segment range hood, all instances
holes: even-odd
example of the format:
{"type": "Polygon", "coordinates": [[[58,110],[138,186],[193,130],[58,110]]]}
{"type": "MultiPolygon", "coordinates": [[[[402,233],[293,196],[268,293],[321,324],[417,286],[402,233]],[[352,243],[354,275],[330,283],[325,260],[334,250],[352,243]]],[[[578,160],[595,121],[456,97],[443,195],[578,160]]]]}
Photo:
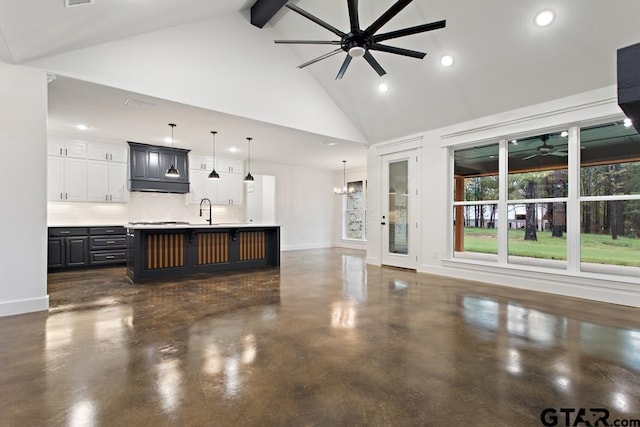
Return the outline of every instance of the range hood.
{"type": "Polygon", "coordinates": [[[189,150],[150,145],[128,141],[130,157],[129,191],[177,193],[189,193],[188,156],[189,150]],[[165,172],[172,164],[179,170],[179,177],[165,177],[165,172]]]}
{"type": "Polygon", "coordinates": [[[629,119],[631,119],[634,127],[640,134],[640,43],[618,49],[617,54],[618,99],[618,103],[620,107],[629,119]]]}

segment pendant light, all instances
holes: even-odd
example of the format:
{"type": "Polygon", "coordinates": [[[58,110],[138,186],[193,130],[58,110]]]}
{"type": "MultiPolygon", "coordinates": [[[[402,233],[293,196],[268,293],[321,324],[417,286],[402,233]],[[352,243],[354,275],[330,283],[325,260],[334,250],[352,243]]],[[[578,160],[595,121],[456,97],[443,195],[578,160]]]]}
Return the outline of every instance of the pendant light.
{"type": "Polygon", "coordinates": [[[248,173],[244,179],[244,182],[252,182],[254,181],[254,177],[251,175],[250,170],[250,144],[252,139],[251,137],[247,137],[248,145],[248,173]]]}
{"type": "Polygon", "coordinates": [[[343,187],[341,188],[335,187],[334,189],[334,193],[341,196],[347,194],[346,179],[346,160],[343,160],[343,187]]]}
{"type": "Polygon", "coordinates": [[[218,173],[216,172],[215,167],[216,158],[215,155],[215,137],[217,133],[216,131],[210,131],[210,132],[213,136],[213,168],[211,172],[208,176],[208,179],[214,180],[218,180],[220,177],[218,173]]]}
{"type": "MultiPolygon", "coordinates": [[[[165,175],[167,177],[173,178],[177,178],[181,176],[179,172],[175,166],[175,155],[174,157],[174,161],[171,165],[169,169],[166,170],[165,175]]],[[[173,149],[174,129],[176,126],[176,124],[171,123],[167,124],[171,127],[171,146],[173,149]]]]}

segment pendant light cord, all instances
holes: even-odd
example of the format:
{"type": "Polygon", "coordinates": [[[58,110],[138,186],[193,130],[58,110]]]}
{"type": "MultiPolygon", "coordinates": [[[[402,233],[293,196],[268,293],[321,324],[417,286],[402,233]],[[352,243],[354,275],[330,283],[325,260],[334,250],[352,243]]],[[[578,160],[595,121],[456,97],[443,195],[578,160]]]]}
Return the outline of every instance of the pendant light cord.
{"type": "Polygon", "coordinates": [[[250,137],[245,138],[248,140],[248,172],[250,175],[250,147],[252,138],[250,137]]]}

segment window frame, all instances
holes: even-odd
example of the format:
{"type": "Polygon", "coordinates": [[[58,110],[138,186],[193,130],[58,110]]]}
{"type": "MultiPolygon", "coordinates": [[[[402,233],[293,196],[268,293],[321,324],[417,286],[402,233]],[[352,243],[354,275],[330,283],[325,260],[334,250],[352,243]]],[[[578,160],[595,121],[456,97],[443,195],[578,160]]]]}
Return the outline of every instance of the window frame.
{"type": "MultiPolygon", "coordinates": [[[[568,188],[567,197],[538,198],[534,199],[508,199],[508,153],[509,141],[515,139],[513,135],[457,145],[448,145],[449,169],[449,194],[450,198],[448,224],[448,257],[446,261],[542,272],[576,275],[587,277],[601,277],[616,280],[638,280],[638,276],[632,273],[624,266],[606,264],[610,269],[605,273],[582,270],[581,261],[581,206],[582,202],[625,200],[640,200],[640,194],[595,196],[584,196],[580,195],[581,172],[580,149],[580,128],[609,123],[621,119],[608,117],[599,120],[555,126],[552,131],[568,130],[568,148],[567,171],[568,188]],[[566,266],[562,268],[554,268],[524,265],[519,263],[509,263],[508,246],[508,207],[512,205],[534,203],[553,203],[556,202],[566,203],[566,266]],[[498,200],[466,201],[455,201],[455,151],[494,144],[499,140],[498,173],[498,200]],[[498,252],[495,261],[482,254],[475,256],[473,252],[460,256],[455,255],[465,252],[455,252],[455,208],[461,206],[480,205],[498,204],[498,213],[497,226],[498,252]]],[[[549,133],[550,129],[534,129],[522,134],[528,136],[543,133],[549,133]]]]}

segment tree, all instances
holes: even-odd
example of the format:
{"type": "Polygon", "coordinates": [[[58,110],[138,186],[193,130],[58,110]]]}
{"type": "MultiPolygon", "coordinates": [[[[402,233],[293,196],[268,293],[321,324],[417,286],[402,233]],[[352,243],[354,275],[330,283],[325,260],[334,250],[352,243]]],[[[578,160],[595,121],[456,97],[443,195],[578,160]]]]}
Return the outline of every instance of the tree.
{"type": "MultiPolygon", "coordinates": [[[[525,233],[524,240],[537,241],[536,211],[535,204],[531,203],[527,203],[526,206],[525,229],[525,233]]],[[[536,181],[532,179],[527,182],[526,189],[526,198],[529,199],[535,198],[536,181]]]]}

